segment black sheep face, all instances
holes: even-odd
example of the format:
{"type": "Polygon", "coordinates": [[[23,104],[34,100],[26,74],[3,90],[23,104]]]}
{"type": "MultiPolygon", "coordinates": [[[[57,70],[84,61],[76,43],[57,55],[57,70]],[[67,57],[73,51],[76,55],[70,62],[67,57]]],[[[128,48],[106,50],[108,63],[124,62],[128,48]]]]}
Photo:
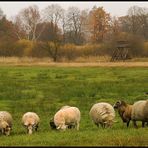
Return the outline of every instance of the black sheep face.
{"type": "Polygon", "coordinates": [[[50,126],[52,129],[56,129],[56,126],[52,118],[50,121],[50,126]]]}

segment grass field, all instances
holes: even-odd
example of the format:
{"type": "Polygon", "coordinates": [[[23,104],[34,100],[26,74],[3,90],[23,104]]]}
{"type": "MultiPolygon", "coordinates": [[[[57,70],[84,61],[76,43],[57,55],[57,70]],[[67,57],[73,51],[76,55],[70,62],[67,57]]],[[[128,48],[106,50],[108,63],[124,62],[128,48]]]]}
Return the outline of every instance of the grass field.
{"type": "Polygon", "coordinates": [[[27,66],[29,67],[21,66],[5,66],[0,66],[0,110],[8,110],[12,115],[14,120],[12,134],[8,137],[0,134],[0,146],[148,146],[148,127],[141,128],[141,123],[138,122],[139,129],[134,129],[131,122],[128,129],[123,124],[116,111],[116,122],[111,129],[105,129],[97,128],[92,122],[88,114],[91,107],[94,103],[105,101],[113,105],[117,100],[122,99],[131,104],[138,100],[144,99],[148,99],[148,95],[147,97],[144,92],[148,92],[148,67],[55,67],[27,66]],[[80,130],[78,131],[73,129],[62,132],[51,130],[49,126],[49,120],[62,105],[77,106],[81,112],[80,130]],[[40,117],[41,121],[38,132],[31,135],[27,135],[25,130],[21,123],[21,116],[28,111],[35,111],[40,117]]]}

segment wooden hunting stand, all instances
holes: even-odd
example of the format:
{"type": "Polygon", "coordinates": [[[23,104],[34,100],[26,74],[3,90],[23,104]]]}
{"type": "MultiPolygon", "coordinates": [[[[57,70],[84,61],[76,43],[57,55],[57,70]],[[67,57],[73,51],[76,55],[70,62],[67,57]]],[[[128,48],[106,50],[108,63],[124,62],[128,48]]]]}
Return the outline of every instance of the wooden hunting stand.
{"type": "Polygon", "coordinates": [[[121,40],[123,41],[117,41],[116,48],[114,50],[110,61],[117,61],[121,60],[126,61],[124,60],[129,59],[129,51],[130,47],[128,41],[127,41],[121,40]]]}

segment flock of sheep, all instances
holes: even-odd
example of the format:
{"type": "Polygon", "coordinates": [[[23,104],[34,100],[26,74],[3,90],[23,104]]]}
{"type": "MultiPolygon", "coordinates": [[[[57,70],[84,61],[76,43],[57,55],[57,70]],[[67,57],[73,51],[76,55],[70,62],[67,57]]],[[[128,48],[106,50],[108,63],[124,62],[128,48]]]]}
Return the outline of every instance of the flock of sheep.
{"type": "MultiPolygon", "coordinates": [[[[137,121],[142,121],[142,127],[144,127],[145,123],[146,122],[148,126],[148,100],[141,100],[136,102],[132,105],[125,103],[127,102],[121,101],[117,101],[113,106],[110,104],[105,102],[101,102],[93,105],[89,113],[90,117],[94,123],[98,126],[100,125],[104,128],[111,127],[115,121],[115,110],[113,109],[117,109],[119,114],[122,119],[122,121],[127,123],[127,127],[129,126],[130,120],[132,120],[135,128],[137,128],[136,120],[137,121]]],[[[76,107],[66,106],[64,106],[58,110],[55,114],[53,118],[50,119],[50,126],[52,129],[63,130],[74,128],[78,129],[79,131],[79,127],[81,116],[80,110],[76,107]]],[[[26,112],[22,117],[22,123],[25,128],[26,126],[27,132],[28,134],[32,134],[33,130],[37,131],[40,122],[40,118],[39,117],[36,113],[32,112],[26,112]]],[[[12,117],[10,113],[6,111],[0,111],[0,129],[2,133],[9,136],[12,128],[12,121],[13,121],[12,117]]]]}

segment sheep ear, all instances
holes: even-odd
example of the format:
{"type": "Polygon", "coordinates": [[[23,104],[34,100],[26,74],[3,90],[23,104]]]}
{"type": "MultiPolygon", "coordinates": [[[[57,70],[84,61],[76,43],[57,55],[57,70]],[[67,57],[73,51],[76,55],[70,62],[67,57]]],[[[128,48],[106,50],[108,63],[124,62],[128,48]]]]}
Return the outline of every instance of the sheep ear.
{"type": "Polygon", "coordinates": [[[121,101],[121,104],[125,105],[127,104],[123,101],[121,101]]]}
{"type": "Polygon", "coordinates": [[[122,103],[122,101],[118,101],[115,103],[121,105],[122,103]]]}

